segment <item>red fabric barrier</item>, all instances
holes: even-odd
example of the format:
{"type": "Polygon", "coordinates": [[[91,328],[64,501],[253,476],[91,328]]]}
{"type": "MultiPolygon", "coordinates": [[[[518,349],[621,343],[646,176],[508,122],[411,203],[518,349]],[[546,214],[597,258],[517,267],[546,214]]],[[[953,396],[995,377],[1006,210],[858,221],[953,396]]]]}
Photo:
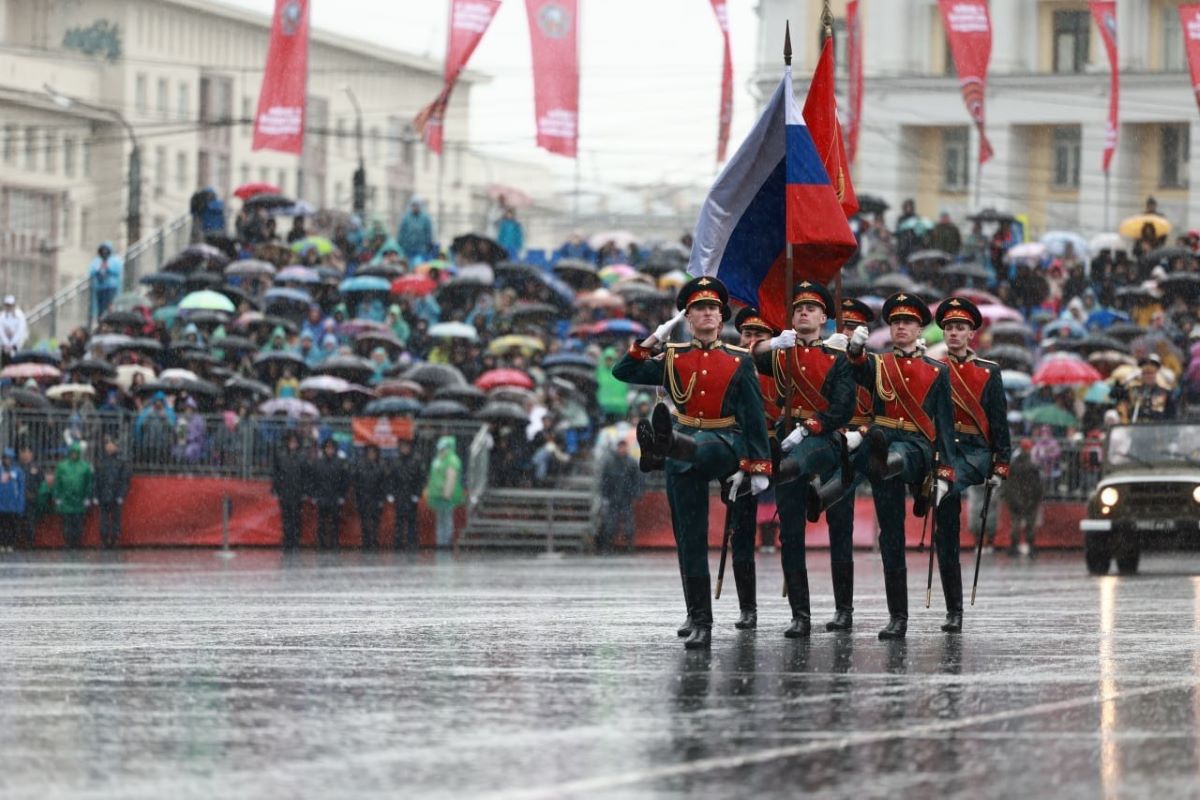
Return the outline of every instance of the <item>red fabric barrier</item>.
{"type": "MultiPolygon", "coordinates": [[[[1081,548],[1083,543],[1078,523],[1085,514],[1085,504],[1081,502],[1045,502],[1042,507],[1042,521],[1035,534],[1038,548],[1081,548]]],[[[670,523],[670,514],[665,492],[651,492],[640,497],[635,506],[636,535],[635,542],[639,548],[674,548],[674,540],[670,523]]],[[[877,530],[873,501],[868,496],[856,499],[854,539],[855,548],[872,548],[876,542],[877,530]]],[[[713,494],[710,498],[709,525],[709,547],[719,548],[722,540],[724,516],[724,507],[719,498],[713,494]]],[[[823,518],[818,522],[809,524],[806,531],[806,547],[828,548],[828,532],[823,518]]],[[[921,520],[911,516],[910,503],[906,507],[906,540],[909,547],[916,547],[921,538],[921,520]]],[[[1010,524],[1007,508],[1001,503],[996,540],[998,546],[1007,546],[1010,535],[1010,524]]],[[[967,511],[964,503],[961,528],[961,540],[964,547],[973,546],[974,540],[969,528],[967,511]]]]}
{"type": "MultiPolygon", "coordinates": [[[[214,547],[222,545],[222,501],[227,495],[232,502],[229,539],[230,546],[279,546],[282,536],[278,503],[271,494],[269,482],[200,477],[137,476],[133,481],[124,508],[120,546],[214,547]]],[[[54,513],[39,519],[35,533],[35,546],[60,548],[63,544],[61,518],[54,513]]],[[[342,546],[358,547],[361,541],[359,523],[352,498],[343,508],[340,542],[342,546]]],[[[422,503],[419,507],[418,535],[421,546],[431,546],[435,540],[435,516],[422,503]]],[[[395,519],[392,506],[386,505],[378,528],[381,547],[391,547],[395,519]]],[[[313,506],[306,504],[303,513],[302,545],[315,546],[316,515],[313,506]]],[[[85,518],[84,547],[99,547],[98,515],[92,508],[85,518]]],[[[458,530],[462,529],[466,514],[460,509],[458,513],[458,530]]]]}

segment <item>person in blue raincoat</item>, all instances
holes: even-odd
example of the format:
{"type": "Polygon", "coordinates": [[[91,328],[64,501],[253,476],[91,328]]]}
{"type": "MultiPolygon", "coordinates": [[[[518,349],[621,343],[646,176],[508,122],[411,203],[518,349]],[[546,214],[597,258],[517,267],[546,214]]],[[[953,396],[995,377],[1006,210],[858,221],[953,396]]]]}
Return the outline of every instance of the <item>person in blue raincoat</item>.
{"type": "Polygon", "coordinates": [[[511,208],[507,208],[502,216],[497,222],[497,242],[507,251],[510,258],[516,260],[523,249],[524,241],[524,234],[522,224],[515,218],[515,211],[511,208]]]}
{"type": "Polygon", "coordinates": [[[434,237],[432,220],[423,209],[421,199],[414,197],[410,206],[410,212],[404,216],[398,228],[396,240],[406,256],[413,261],[423,260],[428,257],[434,245],[434,237]]]}
{"type": "Polygon", "coordinates": [[[26,508],[25,477],[24,471],[16,464],[14,450],[6,448],[0,461],[0,550],[11,551],[18,541],[18,532],[23,530],[23,521],[26,508]]]}
{"type": "Polygon", "coordinates": [[[91,280],[92,296],[91,310],[93,318],[98,318],[106,312],[122,286],[123,261],[121,257],[113,253],[112,242],[105,241],[99,247],[89,266],[89,276],[91,280]]]}

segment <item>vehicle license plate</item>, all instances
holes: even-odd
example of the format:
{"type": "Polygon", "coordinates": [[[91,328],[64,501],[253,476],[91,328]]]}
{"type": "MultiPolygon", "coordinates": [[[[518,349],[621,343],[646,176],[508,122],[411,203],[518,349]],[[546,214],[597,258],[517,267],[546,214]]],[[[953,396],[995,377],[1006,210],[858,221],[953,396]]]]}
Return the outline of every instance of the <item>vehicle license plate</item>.
{"type": "Polygon", "coordinates": [[[1134,529],[1144,531],[1155,531],[1170,530],[1174,528],[1174,522],[1171,520],[1136,520],[1134,529]]]}

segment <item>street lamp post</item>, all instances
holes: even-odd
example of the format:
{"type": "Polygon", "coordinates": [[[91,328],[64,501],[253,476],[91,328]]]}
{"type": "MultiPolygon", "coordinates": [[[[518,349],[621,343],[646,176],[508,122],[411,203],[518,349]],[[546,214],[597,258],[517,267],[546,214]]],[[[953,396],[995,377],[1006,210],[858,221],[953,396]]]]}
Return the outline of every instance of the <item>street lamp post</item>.
{"type": "Polygon", "coordinates": [[[46,83],[42,87],[55,104],[65,109],[76,107],[88,109],[111,116],[123,127],[128,137],[131,148],[128,165],[128,206],[126,222],[127,248],[140,240],[141,213],[141,159],[140,146],[132,126],[118,110],[97,105],[62,94],[46,83]]]}
{"type": "Polygon", "coordinates": [[[360,105],[351,87],[347,85],[342,88],[353,105],[356,116],[355,136],[358,160],[358,166],[353,176],[353,205],[355,213],[362,219],[365,213],[366,197],[366,179],[363,143],[363,119],[360,105]]]}

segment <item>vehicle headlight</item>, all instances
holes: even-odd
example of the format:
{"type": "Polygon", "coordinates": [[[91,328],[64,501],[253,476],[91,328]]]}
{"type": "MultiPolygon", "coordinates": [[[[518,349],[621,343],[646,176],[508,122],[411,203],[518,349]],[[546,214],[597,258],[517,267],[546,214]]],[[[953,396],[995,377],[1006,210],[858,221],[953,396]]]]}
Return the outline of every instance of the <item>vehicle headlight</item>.
{"type": "Polygon", "coordinates": [[[1200,485],[1199,485],[1193,489],[1193,498],[1195,502],[1200,503],[1200,485]]]}
{"type": "MultiPolygon", "coordinates": [[[[1115,506],[1120,498],[1118,490],[1114,487],[1109,486],[1100,491],[1099,498],[1102,505],[1109,506],[1115,506]]],[[[1199,486],[1193,496],[1200,492],[1200,487],[1199,486]]],[[[1200,502],[1200,497],[1197,497],[1197,502],[1200,502]]]]}

